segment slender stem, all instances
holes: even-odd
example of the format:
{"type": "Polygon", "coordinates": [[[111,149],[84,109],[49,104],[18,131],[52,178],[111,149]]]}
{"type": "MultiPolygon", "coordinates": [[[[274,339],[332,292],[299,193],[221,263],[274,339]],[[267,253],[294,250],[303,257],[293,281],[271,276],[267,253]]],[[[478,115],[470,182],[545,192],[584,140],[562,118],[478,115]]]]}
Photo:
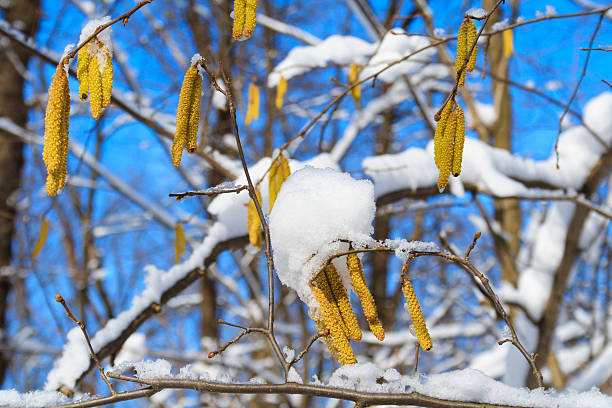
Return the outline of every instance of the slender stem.
{"type": "Polygon", "coordinates": [[[80,328],[84,336],[90,351],[91,356],[95,362],[100,372],[101,377],[106,384],[110,391],[112,395],[115,395],[116,393],[113,388],[105,374],[100,362],[92,346],[87,332],[84,323],[77,319],[71,311],[62,296],[56,293],[55,298],[56,302],[61,303],[65,310],[67,316],[75,322],[80,328]]]}

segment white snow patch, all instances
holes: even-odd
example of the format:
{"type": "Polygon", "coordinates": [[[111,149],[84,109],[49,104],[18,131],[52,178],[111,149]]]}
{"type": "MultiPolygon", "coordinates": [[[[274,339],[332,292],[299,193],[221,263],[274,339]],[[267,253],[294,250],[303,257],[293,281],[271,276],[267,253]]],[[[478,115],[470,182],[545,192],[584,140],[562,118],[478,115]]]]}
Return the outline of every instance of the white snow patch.
{"type": "MultiPolygon", "coordinates": [[[[371,242],[372,224],[375,213],[374,193],[372,183],[366,180],[356,180],[346,173],[341,173],[331,169],[318,169],[307,167],[292,174],[284,183],[270,215],[270,230],[274,260],[278,276],[281,282],[295,290],[302,301],[313,310],[318,310],[318,306],[313,297],[308,283],[329,256],[336,252],[347,249],[349,245],[338,240],[354,241],[356,246],[364,242],[371,242]]],[[[335,265],[344,280],[349,280],[345,263],[336,258],[335,265]]]]}
{"type": "Polygon", "coordinates": [[[487,11],[485,9],[477,7],[473,7],[468,10],[465,14],[467,16],[479,19],[483,18],[487,15],[487,11]]]}

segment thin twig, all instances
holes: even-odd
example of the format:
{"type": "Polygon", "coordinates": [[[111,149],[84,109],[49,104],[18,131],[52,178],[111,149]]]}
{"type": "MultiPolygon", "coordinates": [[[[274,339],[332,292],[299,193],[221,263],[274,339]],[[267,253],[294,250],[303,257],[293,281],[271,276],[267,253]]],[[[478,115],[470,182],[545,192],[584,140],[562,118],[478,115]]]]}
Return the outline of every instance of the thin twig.
{"type": "Polygon", "coordinates": [[[184,198],[190,196],[207,196],[214,197],[221,194],[232,193],[238,193],[248,188],[248,186],[244,185],[239,187],[228,189],[211,189],[200,191],[188,191],[180,193],[171,193],[167,196],[175,198],[179,201],[184,198]]]}
{"type": "Polygon", "coordinates": [[[123,14],[108,22],[97,27],[94,32],[81,43],[74,48],[73,50],[66,54],[64,58],[60,62],[60,64],[66,64],[69,60],[75,56],[78,51],[99,34],[106,29],[111,26],[120,21],[122,21],[124,26],[126,25],[131,15],[144,6],[150,3],[155,0],[142,0],[134,7],[129,11],[123,14]]]}
{"type": "Polygon", "coordinates": [[[65,310],[67,316],[75,322],[80,328],[85,338],[90,351],[90,355],[94,360],[100,372],[100,374],[110,391],[112,396],[116,394],[113,388],[105,374],[102,366],[92,346],[84,324],[83,322],[76,318],[69,308],[62,296],[56,293],[55,298],[56,302],[61,303],[65,310]]]}
{"type": "MultiPolygon", "coordinates": [[[[587,54],[581,75],[578,82],[575,87],[572,94],[570,99],[565,107],[564,111],[561,116],[558,123],[558,132],[556,140],[554,147],[556,158],[556,164],[557,170],[559,167],[559,155],[558,146],[560,137],[562,130],[562,123],[577,93],[582,81],[586,74],[588,63],[590,58],[591,50],[587,50],[587,54]]],[[[601,26],[605,13],[601,12],[599,20],[590,40],[589,45],[590,49],[601,26]]]]}
{"type": "Polygon", "coordinates": [[[604,79],[602,79],[602,83],[603,82],[611,88],[612,88],[612,84],[611,84],[604,79]]]}
{"type": "Polygon", "coordinates": [[[612,48],[605,48],[599,47],[597,48],[580,48],[581,51],[601,51],[612,52],[612,48]]]}
{"type": "Polygon", "coordinates": [[[415,347],[415,358],[413,371],[413,375],[416,375],[418,372],[418,367],[420,351],[420,343],[418,342],[416,342],[415,347]]]}
{"type": "Polygon", "coordinates": [[[219,349],[214,351],[212,351],[208,354],[208,358],[210,359],[223,352],[231,345],[239,341],[244,335],[249,334],[253,332],[259,332],[259,331],[251,329],[252,328],[245,328],[244,330],[233,339],[229,341],[223,346],[219,349]]]}
{"type": "Polygon", "coordinates": [[[317,340],[322,337],[327,337],[330,333],[328,328],[324,332],[320,332],[313,336],[310,340],[308,344],[305,349],[300,352],[297,357],[296,357],[290,362],[289,363],[289,367],[290,367],[297,363],[310,349],[315,342],[317,340]]]}

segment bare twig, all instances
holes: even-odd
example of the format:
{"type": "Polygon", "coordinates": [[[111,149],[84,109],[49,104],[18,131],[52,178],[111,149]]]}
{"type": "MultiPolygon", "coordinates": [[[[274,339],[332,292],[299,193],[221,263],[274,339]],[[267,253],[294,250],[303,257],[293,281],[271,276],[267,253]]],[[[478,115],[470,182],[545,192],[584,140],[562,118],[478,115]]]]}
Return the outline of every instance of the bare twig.
{"type": "Polygon", "coordinates": [[[227,189],[211,189],[200,191],[188,191],[180,193],[171,193],[167,196],[176,198],[178,202],[179,201],[184,198],[190,196],[205,196],[214,197],[221,194],[232,193],[238,193],[248,188],[248,186],[244,185],[239,187],[227,189]]]}
{"type": "Polygon", "coordinates": [[[126,25],[130,17],[138,10],[144,6],[150,3],[155,0],[142,0],[137,5],[127,12],[106,23],[101,25],[96,28],[94,32],[81,43],[74,48],[73,50],[66,54],[64,58],[60,62],[60,64],[66,64],[69,60],[75,56],[78,51],[99,34],[106,29],[111,26],[120,21],[122,21],[124,26],[126,25]]]}
{"type": "MultiPolygon", "coordinates": [[[[590,58],[591,50],[588,50],[581,75],[565,108],[559,120],[558,125],[558,132],[556,140],[554,147],[556,158],[556,167],[559,168],[559,153],[558,148],[559,140],[562,130],[562,123],[577,93],[582,81],[586,74],[588,63],[590,58]]],[[[596,27],[591,37],[589,44],[590,49],[601,26],[605,13],[606,12],[602,12],[596,27]]]]}
{"type": "Polygon", "coordinates": [[[67,316],[75,322],[80,328],[86,340],[88,346],[90,350],[90,356],[95,362],[100,372],[102,378],[111,392],[111,395],[115,395],[116,393],[113,388],[105,374],[103,369],[97,356],[92,346],[84,324],[83,322],[76,318],[70,310],[68,306],[62,296],[56,293],[55,298],[56,302],[61,303],[65,310],[67,316]]]}
{"type": "Polygon", "coordinates": [[[597,48],[580,48],[581,51],[601,51],[612,52],[612,48],[605,48],[599,47],[597,48]]]}
{"type": "Polygon", "coordinates": [[[219,349],[214,351],[212,351],[208,354],[208,358],[210,359],[223,352],[231,345],[235,343],[240,340],[243,336],[253,332],[257,332],[259,331],[249,328],[245,328],[244,330],[233,339],[229,341],[223,346],[219,349]]]}
{"type": "Polygon", "coordinates": [[[313,336],[310,340],[308,344],[305,349],[300,352],[297,357],[296,357],[290,362],[289,363],[289,367],[290,367],[297,363],[310,349],[315,342],[317,340],[322,337],[327,337],[330,333],[328,329],[327,328],[324,332],[320,332],[313,336]]]}
{"type": "Polygon", "coordinates": [[[602,83],[603,82],[611,88],[612,88],[612,84],[611,84],[604,79],[602,79],[602,83]]]}

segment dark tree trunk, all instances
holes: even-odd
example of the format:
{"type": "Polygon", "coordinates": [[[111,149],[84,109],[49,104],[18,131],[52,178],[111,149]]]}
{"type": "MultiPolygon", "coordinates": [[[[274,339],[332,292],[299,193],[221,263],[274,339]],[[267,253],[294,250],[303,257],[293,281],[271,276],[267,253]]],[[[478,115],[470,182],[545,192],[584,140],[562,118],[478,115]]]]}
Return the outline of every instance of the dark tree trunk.
{"type": "MultiPolygon", "coordinates": [[[[11,246],[14,233],[16,209],[10,199],[19,188],[21,172],[23,165],[23,143],[17,138],[0,130],[0,266],[10,265],[12,254],[11,246]]],[[[27,123],[28,109],[25,105],[23,93],[25,81],[23,75],[15,65],[15,57],[22,67],[27,67],[29,59],[27,54],[21,49],[13,48],[9,45],[1,50],[0,67],[0,117],[7,117],[18,125],[25,127],[27,123]]],[[[2,7],[4,18],[8,23],[20,22],[20,27],[25,34],[30,37],[34,35],[37,29],[40,12],[40,0],[11,0],[8,5],[2,7]]],[[[10,277],[2,276],[0,280],[0,331],[3,335],[2,342],[6,342],[8,300],[12,285],[10,277]]],[[[11,361],[11,355],[5,352],[0,352],[0,386],[4,381],[7,369],[11,361]]]]}

